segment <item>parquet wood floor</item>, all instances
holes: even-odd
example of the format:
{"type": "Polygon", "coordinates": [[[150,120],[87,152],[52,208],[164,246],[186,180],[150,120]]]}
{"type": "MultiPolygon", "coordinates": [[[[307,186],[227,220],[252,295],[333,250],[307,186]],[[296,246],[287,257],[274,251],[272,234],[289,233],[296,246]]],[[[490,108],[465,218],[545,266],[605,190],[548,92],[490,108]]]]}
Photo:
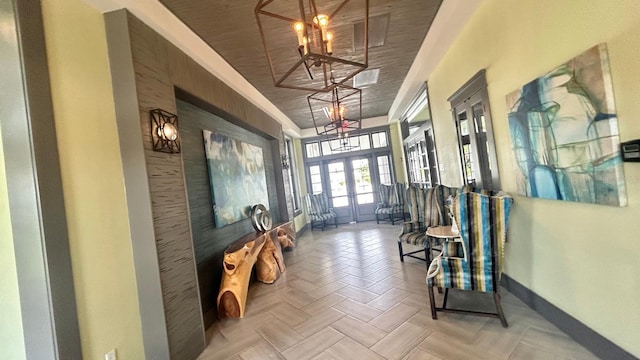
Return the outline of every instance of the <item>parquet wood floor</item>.
{"type": "MultiPolygon", "coordinates": [[[[439,313],[438,321],[431,319],[425,280],[426,268],[424,262],[407,258],[403,264],[399,260],[397,246],[399,227],[369,222],[341,226],[323,231],[307,231],[297,239],[297,248],[284,254],[287,270],[277,282],[271,285],[255,283],[250,286],[245,318],[218,321],[206,331],[208,346],[198,359],[204,360],[215,359],[251,360],[258,359],[318,360],[323,359],[412,359],[597,359],[593,355],[505,290],[501,290],[503,307],[509,324],[508,328],[502,328],[498,319],[467,315],[439,313]]],[[[449,304],[492,310],[491,297],[485,294],[451,291],[449,304]]]]}

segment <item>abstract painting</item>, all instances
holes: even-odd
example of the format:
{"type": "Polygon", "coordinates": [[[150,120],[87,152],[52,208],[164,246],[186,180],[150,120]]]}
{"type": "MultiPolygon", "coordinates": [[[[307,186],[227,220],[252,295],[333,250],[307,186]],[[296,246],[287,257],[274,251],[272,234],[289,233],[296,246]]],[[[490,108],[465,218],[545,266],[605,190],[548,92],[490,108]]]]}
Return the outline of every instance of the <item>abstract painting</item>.
{"type": "Polygon", "coordinates": [[[215,226],[219,228],[249,217],[251,208],[254,204],[264,204],[268,209],[268,197],[263,154],[261,148],[229,137],[219,133],[203,130],[206,157],[208,166],[210,184],[214,208],[215,226]]]}
{"type": "Polygon", "coordinates": [[[623,170],[619,147],[617,117],[606,45],[601,43],[523,86],[506,96],[510,132],[517,171],[517,184],[519,194],[531,197],[620,206],[625,206],[627,201],[623,170]]]}

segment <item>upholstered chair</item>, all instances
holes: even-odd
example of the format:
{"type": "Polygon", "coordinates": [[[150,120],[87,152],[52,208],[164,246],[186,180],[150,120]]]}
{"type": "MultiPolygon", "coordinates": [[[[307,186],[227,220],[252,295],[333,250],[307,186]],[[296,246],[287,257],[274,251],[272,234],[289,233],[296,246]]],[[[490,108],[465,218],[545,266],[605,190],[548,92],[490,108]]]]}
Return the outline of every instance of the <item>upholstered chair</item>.
{"type": "Polygon", "coordinates": [[[498,317],[504,328],[508,326],[501,307],[498,289],[502,272],[503,261],[508,219],[513,201],[512,197],[504,193],[498,193],[494,195],[486,191],[477,192],[460,192],[453,202],[452,211],[458,228],[460,238],[455,241],[445,241],[442,248],[442,252],[430,264],[427,279],[432,318],[437,320],[437,311],[458,312],[494,316],[498,317]],[[495,304],[496,312],[490,313],[447,308],[448,289],[456,289],[492,293],[495,304]],[[445,289],[444,299],[441,307],[436,306],[433,289],[435,287],[445,289]]]}
{"type": "Polygon", "coordinates": [[[380,203],[378,203],[375,211],[377,224],[378,223],[386,218],[395,226],[396,219],[400,219],[405,220],[405,210],[404,197],[405,187],[404,183],[396,183],[392,185],[388,185],[380,184],[378,191],[380,203]]]}
{"type": "Polygon", "coordinates": [[[311,223],[311,230],[315,227],[320,228],[324,231],[328,221],[332,219],[336,228],[337,228],[337,218],[336,214],[330,206],[326,194],[322,193],[316,194],[307,194],[305,197],[305,201],[308,215],[309,215],[311,223]]]}
{"type": "Polygon", "coordinates": [[[458,189],[442,185],[436,185],[435,187],[426,189],[414,186],[410,186],[406,191],[406,197],[405,197],[411,220],[403,223],[403,228],[399,236],[398,245],[400,260],[404,262],[404,257],[410,257],[424,261],[430,261],[430,255],[431,245],[426,236],[426,231],[428,227],[440,225],[450,225],[451,221],[445,208],[446,199],[450,196],[454,196],[458,189]],[[417,250],[406,253],[403,249],[403,244],[407,244],[421,246],[422,249],[417,250]],[[424,252],[424,258],[415,254],[424,252]]]}

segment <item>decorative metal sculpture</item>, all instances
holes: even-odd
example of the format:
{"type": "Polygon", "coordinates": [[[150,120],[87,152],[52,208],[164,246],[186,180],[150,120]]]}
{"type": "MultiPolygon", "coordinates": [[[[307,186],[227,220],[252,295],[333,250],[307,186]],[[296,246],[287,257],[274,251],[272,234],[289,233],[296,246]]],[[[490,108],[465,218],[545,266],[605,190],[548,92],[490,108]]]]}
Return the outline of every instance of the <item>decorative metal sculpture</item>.
{"type": "Polygon", "coordinates": [[[270,213],[263,204],[257,204],[252,207],[251,212],[251,219],[253,228],[258,232],[262,232],[270,230],[272,226],[272,219],[270,213]]]}

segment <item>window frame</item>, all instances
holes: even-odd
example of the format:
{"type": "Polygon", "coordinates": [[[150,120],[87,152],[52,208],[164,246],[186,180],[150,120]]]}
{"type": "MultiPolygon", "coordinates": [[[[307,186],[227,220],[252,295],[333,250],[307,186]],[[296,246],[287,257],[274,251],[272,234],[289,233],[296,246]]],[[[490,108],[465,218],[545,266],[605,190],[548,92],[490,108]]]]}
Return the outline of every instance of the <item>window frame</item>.
{"type": "Polygon", "coordinates": [[[452,95],[447,99],[450,103],[454,124],[456,129],[459,157],[460,173],[463,183],[473,185],[492,190],[500,190],[501,186],[492,122],[486,78],[486,70],[482,69],[477,73],[452,95]],[[486,137],[486,154],[478,152],[478,139],[473,109],[477,104],[481,104],[486,128],[484,132],[486,137]],[[469,134],[469,146],[471,153],[470,165],[472,169],[473,179],[469,179],[465,170],[466,165],[463,147],[467,135],[462,135],[458,115],[466,111],[467,117],[467,127],[469,134]]]}
{"type": "Polygon", "coordinates": [[[289,137],[285,135],[285,149],[286,155],[288,159],[289,165],[288,171],[290,183],[290,192],[292,197],[292,201],[294,217],[299,215],[303,212],[301,202],[299,182],[298,175],[298,167],[296,159],[294,145],[293,140],[289,137]]]}

